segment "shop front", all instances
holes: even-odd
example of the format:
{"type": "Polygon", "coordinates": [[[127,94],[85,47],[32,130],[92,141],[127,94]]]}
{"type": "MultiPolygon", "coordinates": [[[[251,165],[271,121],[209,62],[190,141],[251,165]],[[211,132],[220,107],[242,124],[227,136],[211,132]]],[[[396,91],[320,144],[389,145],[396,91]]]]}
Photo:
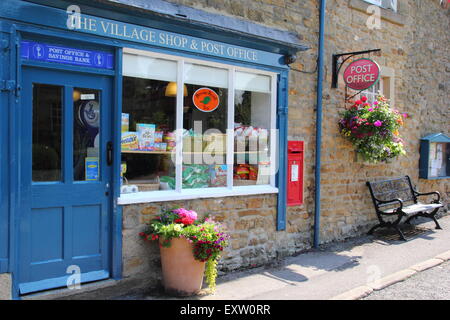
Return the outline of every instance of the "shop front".
{"type": "MultiPolygon", "coordinates": [[[[9,1],[0,3],[1,59],[1,139],[0,272],[10,278],[12,297],[66,286],[77,275],[82,283],[112,278],[121,279],[123,275],[123,257],[127,248],[123,243],[123,208],[168,202],[213,198],[219,199],[252,195],[272,195],[277,198],[276,230],[284,230],[286,205],[287,103],[288,63],[296,52],[307,49],[282,31],[253,26],[252,33],[238,35],[236,30],[219,25],[203,24],[174,15],[137,11],[130,7],[118,7],[112,4],[70,5],[62,2],[54,7],[45,6],[38,1],[9,1]],[[261,36],[270,30],[273,39],[261,36]]],[[[189,13],[195,18],[195,10],[189,13]]]]}

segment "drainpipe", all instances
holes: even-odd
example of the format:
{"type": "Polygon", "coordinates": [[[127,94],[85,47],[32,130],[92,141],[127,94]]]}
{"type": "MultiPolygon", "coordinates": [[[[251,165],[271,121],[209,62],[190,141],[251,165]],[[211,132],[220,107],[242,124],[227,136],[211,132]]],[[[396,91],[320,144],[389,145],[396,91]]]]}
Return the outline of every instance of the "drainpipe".
{"type": "Polygon", "coordinates": [[[315,178],[315,202],[314,225],[314,248],[318,248],[320,240],[320,212],[321,184],[320,180],[321,176],[320,174],[321,168],[321,154],[322,132],[322,98],[324,55],[324,37],[326,0],[320,0],[320,19],[319,34],[318,57],[317,99],[316,128],[316,141],[315,178]]]}

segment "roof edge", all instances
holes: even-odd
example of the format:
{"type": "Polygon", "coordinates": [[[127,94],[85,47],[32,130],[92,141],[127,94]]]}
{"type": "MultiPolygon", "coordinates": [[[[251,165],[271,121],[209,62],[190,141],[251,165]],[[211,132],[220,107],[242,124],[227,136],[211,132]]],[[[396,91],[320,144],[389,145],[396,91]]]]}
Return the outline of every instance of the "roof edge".
{"type": "Polygon", "coordinates": [[[213,13],[179,4],[170,3],[163,0],[154,0],[150,1],[142,0],[93,0],[97,2],[107,3],[119,7],[125,7],[131,9],[155,14],[179,21],[202,27],[210,28],[218,31],[234,33],[242,37],[251,37],[269,43],[277,44],[287,48],[291,53],[294,51],[304,51],[310,48],[304,44],[300,43],[299,35],[290,31],[272,28],[259,24],[234,17],[213,13]]]}

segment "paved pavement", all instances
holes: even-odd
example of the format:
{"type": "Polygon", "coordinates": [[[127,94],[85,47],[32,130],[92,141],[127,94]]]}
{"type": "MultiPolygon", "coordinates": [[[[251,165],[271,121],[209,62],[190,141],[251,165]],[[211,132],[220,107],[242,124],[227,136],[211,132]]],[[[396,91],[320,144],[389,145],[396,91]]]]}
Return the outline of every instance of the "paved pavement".
{"type": "Polygon", "coordinates": [[[446,262],[442,264],[416,274],[402,282],[397,283],[390,286],[379,291],[374,291],[372,294],[360,300],[450,300],[450,262],[446,262]]]}
{"type": "MultiPolygon", "coordinates": [[[[390,229],[382,229],[376,232],[374,236],[364,236],[337,243],[322,246],[319,250],[314,250],[281,260],[274,264],[245,271],[230,273],[217,279],[217,289],[215,294],[192,297],[187,299],[211,300],[325,300],[334,298],[355,299],[378,289],[405,277],[413,275],[419,270],[429,268],[450,258],[450,216],[445,216],[438,220],[444,230],[435,230],[434,222],[422,219],[417,219],[413,228],[404,231],[409,241],[405,242],[398,239],[398,235],[390,229]]],[[[85,293],[81,292],[73,295],[72,299],[126,299],[159,300],[180,299],[152,291],[151,295],[131,294],[123,295],[119,281],[105,289],[96,288],[100,284],[94,284],[92,289],[87,288],[85,293]]],[[[64,293],[58,297],[64,299],[70,298],[64,293]]],[[[434,284],[446,283],[437,279],[434,284]]],[[[378,297],[376,290],[371,297],[378,297]]],[[[417,284],[417,291],[423,285],[417,284]]],[[[59,298],[49,295],[49,299],[59,298]]],[[[36,299],[43,299],[41,295],[36,299]]]]}
{"type": "MultiPolygon", "coordinates": [[[[432,258],[441,253],[450,250],[450,215],[438,220],[444,230],[434,230],[434,223],[427,220],[418,220],[415,227],[411,232],[413,236],[406,242],[399,240],[397,235],[385,229],[378,232],[376,236],[365,236],[325,246],[320,249],[309,252],[285,259],[278,267],[259,268],[244,272],[237,272],[220,278],[215,295],[208,295],[198,298],[204,300],[216,299],[235,300],[294,300],[299,299],[303,300],[316,299],[321,300],[330,299],[349,290],[362,286],[432,258]]],[[[160,298],[165,298],[149,296],[145,299],[160,298]]]]}

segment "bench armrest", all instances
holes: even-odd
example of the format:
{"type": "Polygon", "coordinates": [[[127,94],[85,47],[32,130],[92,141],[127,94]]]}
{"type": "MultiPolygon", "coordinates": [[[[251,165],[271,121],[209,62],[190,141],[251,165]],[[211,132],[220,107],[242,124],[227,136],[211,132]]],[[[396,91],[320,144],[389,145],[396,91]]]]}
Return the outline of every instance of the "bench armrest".
{"type": "Polygon", "coordinates": [[[437,195],[437,199],[434,200],[435,203],[439,203],[440,201],[440,197],[441,197],[439,192],[435,191],[436,192],[423,193],[419,193],[421,192],[414,191],[416,196],[424,196],[433,195],[437,195]]]}
{"type": "Polygon", "coordinates": [[[400,211],[403,207],[403,201],[401,199],[397,198],[398,199],[394,199],[385,201],[376,199],[377,202],[381,204],[392,204],[390,203],[395,204],[393,203],[397,202],[401,205],[397,208],[397,210],[400,209],[400,211]]]}

